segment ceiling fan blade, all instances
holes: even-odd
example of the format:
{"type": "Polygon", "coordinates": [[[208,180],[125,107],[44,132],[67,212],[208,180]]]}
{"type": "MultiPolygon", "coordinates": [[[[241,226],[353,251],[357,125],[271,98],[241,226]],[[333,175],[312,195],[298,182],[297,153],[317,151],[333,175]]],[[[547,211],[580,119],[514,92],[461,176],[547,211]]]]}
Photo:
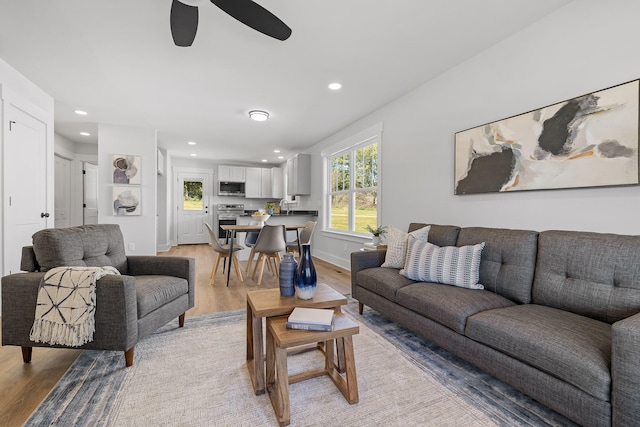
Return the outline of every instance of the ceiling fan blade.
{"type": "Polygon", "coordinates": [[[263,7],[251,0],[212,0],[210,1],[228,14],[246,25],[264,34],[279,40],[286,40],[291,35],[292,31],[284,22],[263,7]]]}
{"type": "Polygon", "coordinates": [[[182,47],[187,47],[192,45],[196,35],[198,24],[198,7],[196,7],[184,4],[177,0],[173,0],[171,8],[170,19],[171,32],[175,45],[182,47]]]}

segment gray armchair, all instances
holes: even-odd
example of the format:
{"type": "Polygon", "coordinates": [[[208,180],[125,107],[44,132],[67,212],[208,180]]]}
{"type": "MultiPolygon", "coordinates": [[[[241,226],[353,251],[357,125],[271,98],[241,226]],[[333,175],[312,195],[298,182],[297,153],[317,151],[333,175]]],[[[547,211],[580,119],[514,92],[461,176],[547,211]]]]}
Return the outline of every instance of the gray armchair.
{"type": "Polygon", "coordinates": [[[34,321],[38,289],[40,283],[46,271],[54,267],[65,266],[115,266],[122,275],[107,275],[98,280],[96,288],[95,332],[92,341],[75,348],[125,351],[125,366],[133,365],[134,348],[137,342],[150,335],[160,327],[177,317],[179,326],[183,328],[186,311],[194,306],[195,296],[195,260],[190,258],[146,256],[125,256],[123,236],[118,225],[101,224],[66,228],[41,230],[33,235],[33,246],[23,247],[21,269],[26,272],[2,277],[2,345],[21,345],[25,364],[31,361],[32,347],[64,347],[30,340],[30,331],[34,321]]]}

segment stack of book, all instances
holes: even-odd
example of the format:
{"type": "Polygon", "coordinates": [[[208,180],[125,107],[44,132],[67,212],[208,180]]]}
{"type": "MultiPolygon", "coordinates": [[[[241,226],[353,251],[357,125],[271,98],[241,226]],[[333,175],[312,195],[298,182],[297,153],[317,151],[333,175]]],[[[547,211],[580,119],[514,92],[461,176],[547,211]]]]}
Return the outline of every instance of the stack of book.
{"type": "Polygon", "coordinates": [[[290,329],[294,329],[314,331],[324,331],[326,332],[334,330],[334,309],[326,309],[308,308],[296,307],[290,315],[286,323],[286,328],[290,329]]]}
{"type": "Polygon", "coordinates": [[[364,249],[367,250],[376,250],[387,249],[387,245],[375,245],[372,243],[366,242],[368,243],[364,243],[364,249]]]}

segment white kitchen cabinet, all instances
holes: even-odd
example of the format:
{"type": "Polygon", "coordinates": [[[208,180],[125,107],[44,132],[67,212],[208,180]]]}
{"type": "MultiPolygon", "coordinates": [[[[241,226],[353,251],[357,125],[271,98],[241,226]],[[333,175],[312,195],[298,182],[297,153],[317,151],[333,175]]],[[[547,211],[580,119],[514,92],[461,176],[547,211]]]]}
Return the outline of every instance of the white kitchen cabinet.
{"type": "Polygon", "coordinates": [[[279,197],[273,195],[272,186],[272,170],[268,168],[262,168],[249,167],[245,168],[246,173],[245,190],[245,198],[266,198],[279,197]]]}
{"type": "Polygon", "coordinates": [[[275,199],[283,199],[285,194],[284,183],[284,170],[278,167],[274,167],[270,169],[271,175],[271,197],[275,199]]]}
{"type": "Polygon", "coordinates": [[[271,179],[271,169],[265,168],[261,168],[261,198],[270,198],[275,196],[272,196],[271,179]]]}
{"type": "Polygon", "coordinates": [[[287,162],[287,195],[307,195],[311,193],[311,181],[310,176],[311,158],[311,154],[298,154],[287,162]]]}
{"type": "Polygon", "coordinates": [[[249,167],[245,169],[245,174],[246,178],[245,185],[245,198],[262,198],[262,168],[257,168],[249,167]]]}
{"type": "Polygon", "coordinates": [[[218,165],[218,181],[227,182],[246,182],[246,174],[245,167],[234,166],[218,165]]]}

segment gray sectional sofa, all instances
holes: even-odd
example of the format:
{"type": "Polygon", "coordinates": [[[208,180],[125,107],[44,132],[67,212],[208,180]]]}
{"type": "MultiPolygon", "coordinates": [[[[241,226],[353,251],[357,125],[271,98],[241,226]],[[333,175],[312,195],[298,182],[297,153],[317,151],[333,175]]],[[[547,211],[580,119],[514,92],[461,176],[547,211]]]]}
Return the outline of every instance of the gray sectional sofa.
{"type": "MultiPolygon", "coordinates": [[[[364,305],[368,306],[517,389],[579,424],[586,426],[628,426],[640,424],[640,276],[640,236],[631,236],[570,231],[537,231],[432,225],[427,240],[438,246],[463,246],[485,242],[480,265],[480,281],[485,290],[468,289],[443,284],[415,282],[400,274],[398,269],[380,267],[385,259],[385,250],[355,252],[351,254],[352,296],[359,301],[361,314],[364,305]]],[[[428,224],[411,223],[409,231],[416,230],[428,224]]]]}

